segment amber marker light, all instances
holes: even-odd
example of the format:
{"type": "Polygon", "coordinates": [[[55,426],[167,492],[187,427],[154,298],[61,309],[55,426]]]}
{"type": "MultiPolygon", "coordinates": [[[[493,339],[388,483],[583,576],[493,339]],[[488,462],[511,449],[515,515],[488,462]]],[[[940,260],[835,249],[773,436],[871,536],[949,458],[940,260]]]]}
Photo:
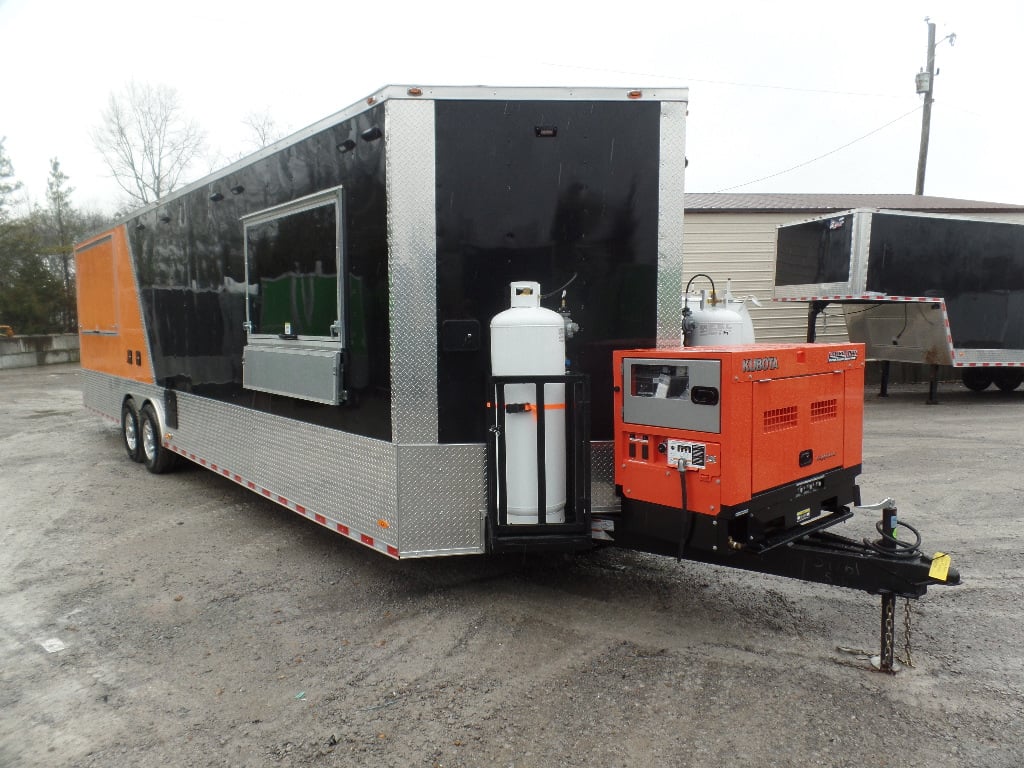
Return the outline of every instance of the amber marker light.
{"type": "Polygon", "coordinates": [[[407,90],[408,95],[413,96],[421,96],[423,93],[422,89],[417,87],[412,87],[407,90]]]}
{"type": "Polygon", "coordinates": [[[377,522],[378,526],[383,529],[387,529],[391,526],[390,525],[387,521],[383,519],[379,519],[377,522]]]}
{"type": "Polygon", "coordinates": [[[638,90],[632,90],[627,93],[627,97],[631,99],[640,99],[643,95],[642,91],[638,90]]]}

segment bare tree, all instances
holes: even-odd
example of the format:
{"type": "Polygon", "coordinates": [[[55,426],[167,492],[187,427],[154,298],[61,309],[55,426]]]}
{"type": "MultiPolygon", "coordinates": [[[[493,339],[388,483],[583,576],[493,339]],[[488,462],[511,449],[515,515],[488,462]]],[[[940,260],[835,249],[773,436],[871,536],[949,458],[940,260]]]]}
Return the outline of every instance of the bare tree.
{"type": "Polygon", "coordinates": [[[261,149],[279,140],[285,135],[271,115],[268,109],[261,113],[250,112],[242,122],[251,130],[251,138],[257,149],[261,149]]]}
{"type": "Polygon", "coordinates": [[[102,116],[102,121],[92,134],[94,144],[103,157],[118,184],[136,203],[147,204],[174,190],[203,149],[205,137],[196,122],[187,118],[182,111],[178,92],[169,86],[138,83],[131,81],[118,93],[112,93],[102,116]]]}

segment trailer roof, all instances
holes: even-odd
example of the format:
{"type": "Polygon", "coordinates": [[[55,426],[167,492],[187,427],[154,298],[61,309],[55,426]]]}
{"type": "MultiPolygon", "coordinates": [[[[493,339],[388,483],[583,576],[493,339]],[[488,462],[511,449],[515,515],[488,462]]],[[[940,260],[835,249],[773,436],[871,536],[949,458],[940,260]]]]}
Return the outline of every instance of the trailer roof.
{"type": "Polygon", "coordinates": [[[887,209],[940,213],[1024,212],[1024,205],[1020,205],[909,194],[746,193],[686,193],[684,199],[685,209],[691,212],[714,213],[744,212],[751,213],[823,213],[860,208],[887,209]]]}
{"type": "Polygon", "coordinates": [[[169,201],[183,196],[258,160],[296,143],[389,100],[472,100],[476,101],[497,100],[605,101],[688,102],[688,87],[653,88],[595,87],[529,87],[470,85],[460,86],[388,85],[347,107],[274,143],[169,193],[160,199],[139,207],[118,218],[117,223],[122,223],[142,214],[155,210],[169,201]]]}

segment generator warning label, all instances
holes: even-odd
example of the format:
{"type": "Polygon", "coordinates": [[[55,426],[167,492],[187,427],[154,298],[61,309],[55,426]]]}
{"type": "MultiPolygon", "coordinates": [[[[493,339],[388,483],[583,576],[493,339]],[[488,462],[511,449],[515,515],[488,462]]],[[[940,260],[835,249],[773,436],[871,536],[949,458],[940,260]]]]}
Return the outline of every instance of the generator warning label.
{"type": "Polygon", "coordinates": [[[929,572],[929,577],[941,581],[947,581],[949,570],[951,563],[951,559],[950,555],[937,551],[933,557],[929,572]]]}
{"type": "Polygon", "coordinates": [[[858,350],[841,350],[828,353],[828,362],[835,362],[852,361],[857,360],[859,355],[858,350]]]}
{"type": "Polygon", "coordinates": [[[706,445],[702,443],[676,440],[667,440],[667,458],[669,466],[678,466],[680,459],[696,468],[705,469],[707,457],[706,445]]]}

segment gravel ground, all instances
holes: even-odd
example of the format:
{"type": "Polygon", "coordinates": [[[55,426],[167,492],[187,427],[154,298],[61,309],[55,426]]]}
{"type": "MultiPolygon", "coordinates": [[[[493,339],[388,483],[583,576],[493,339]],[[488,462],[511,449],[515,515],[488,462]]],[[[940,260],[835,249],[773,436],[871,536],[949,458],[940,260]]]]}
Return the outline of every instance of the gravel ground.
{"type": "MultiPolygon", "coordinates": [[[[868,393],[862,486],[865,502],[896,496],[902,517],[923,529],[926,551],[951,551],[965,584],[935,589],[912,606],[912,667],[894,676],[872,672],[864,658],[838,648],[878,649],[878,599],[862,593],[609,549],[572,559],[475,557],[396,562],[339,537],[198,467],[156,477],[122,457],[116,426],[81,407],[78,369],[71,365],[0,374],[0,766],[584,766],[1020,766],[1024,761],[1024,635],[1019,575],[1024,565],[1024,392],[973,394],[952,383],[940,388],[941,405],[925,405],[926,385],[891,389],[887,400],[868,393]]],[[[865,513],[840,527],[850,536],[873,536],[874,518],[865,513]]]]}

